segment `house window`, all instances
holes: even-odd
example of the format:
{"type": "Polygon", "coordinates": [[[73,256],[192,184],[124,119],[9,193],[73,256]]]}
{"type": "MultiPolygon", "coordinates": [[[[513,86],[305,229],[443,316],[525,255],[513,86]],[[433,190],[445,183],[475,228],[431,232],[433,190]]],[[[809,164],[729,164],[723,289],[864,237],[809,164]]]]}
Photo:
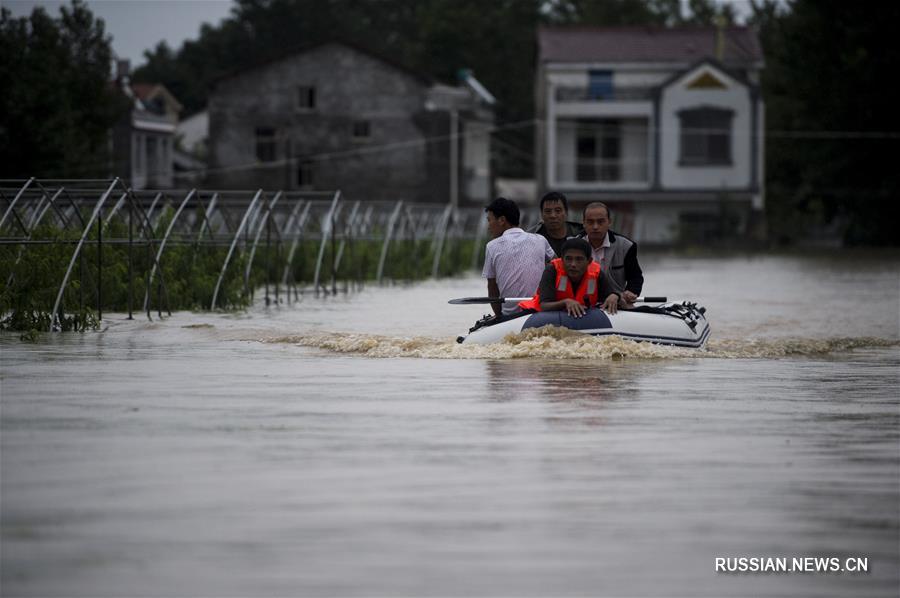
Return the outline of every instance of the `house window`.
{"type": "Polygon", "coordinates": [[[146,100],[143,102],[146,109],[150,112],[157,115],[164,116],[166,113],[166,107],[163,98],[158,96],[151,99],[146,100]]]}
{"type": "Polygon", "coordinates": [[[316,106],[316,91],[314,86],[301,86],[297,88],[297,103],[296,105],[298,110],[306,110],[304,111],[314,110],[316,106]]]}
{"type": "Polygon", "coordinates": [[[153,182],[150,184],[156,184],[155,179],[159,174],[159,163],[160,161],[158,153],[158,141],[155,135],[148,135],[145,137],[146,149],[146,155],[147,159],[146,166],[146,174],[153,182]]]}
{"type": "Polygon", "coordinates": [[[277,148],[276,129],[269,127],[256,127],[256,157],[259,162],[274,162],[277,158],[277,148]]]}
{"type": "Polygon", "coordinates": [[[301,189],[312,189],[314,186],[314,170],[313,163],[309,161],[303,161],[298,163],[296,174],[297,187],[301,189]]]}
{"type": "Polygon", "coordinates": [[[608,70],[591,70],[589,73],[588,100],[601,100],[613,98],[613,92],[612,71],[608,70]]]}
{"type": "Polygon", "coordinates": [[[370,121],[354,121],[352,127],[352,136],[355,141],[364,141],[370,139],[371,135],[370,121]]]}
{"type": "Polygon", "coordinates": [[[621,179],[621,124],[618,120],[602,119],[579,119],[577,123],[576,142],[576,180],[585,182],[596,181],[606,181],[615,182],[621,179]]]}
{"type": "Polygon", "coordinates": [[[576,143],[576,181],[593,181],[597,179],[596,170],[596,138],[592,131],[579,131],[576,143]]]}
{"type": "Polygon", "coordinates": [[[681,146],[680,165],[687,166],[727,165],[732,164],[731,155],[731,135],[732,121],[734,114],[732,110],[710,107],[703,107],[683,110],[678,113],[681,123],[681,146]]]}
{"type": "Polygon", "coordinates": [[[622,137],[620,123],[617,121],[601,121],[600,155],[601,159],[600,172],[600,180],[613,182],[621,179],[621,144],[622,137]]]}

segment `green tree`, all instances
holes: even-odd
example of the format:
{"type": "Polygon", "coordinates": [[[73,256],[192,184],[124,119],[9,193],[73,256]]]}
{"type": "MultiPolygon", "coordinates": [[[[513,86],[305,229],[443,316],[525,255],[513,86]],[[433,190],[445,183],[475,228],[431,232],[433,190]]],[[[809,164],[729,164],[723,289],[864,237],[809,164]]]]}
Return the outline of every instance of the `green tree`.
{"type": "Polygon", "coordinates": [[[663,25],[669,20],[675,19],[677,15],[678,3],[649,2],[645,0],[559,0],[548,4],[547,18],[551,23],[565,25],[613,26],[626,25],[663,25]]]}
{"type": "Polygon", "coordinates": [[[847,244],[897,245],[900,241],[895,225],[900,218],[900,172],[895,165],[900,127],[895,94],[890,91],[892,73],[900,72],[900,46],[891,43],[894,25],[900,18],[900,5],[886,4],[876,11],[866,4],[829,0],[796,0],[785,10],[770,0],[754,5],[754,21],[759,25],[767,62],[763,77],[763,91],[767,106],[767,199],[770,230],[778,241],[790,241],[802,235],[811,225],[842,225],[847,244]]]}
{"type": "Polygon", "coordinates": [[[73,0],[71,7],[62,7],[59,18],[53,19],[39,6],[27,17],[13,18],[8,10],[0,8],[0,78],[4,83],[4,92],[0,97],[0,176],[9,178],[106,176],[109,172],[109,130],[121,113],[121,101],[110,82],[111,46],[102,21],[97,19],[80,0],[73,0]]]}

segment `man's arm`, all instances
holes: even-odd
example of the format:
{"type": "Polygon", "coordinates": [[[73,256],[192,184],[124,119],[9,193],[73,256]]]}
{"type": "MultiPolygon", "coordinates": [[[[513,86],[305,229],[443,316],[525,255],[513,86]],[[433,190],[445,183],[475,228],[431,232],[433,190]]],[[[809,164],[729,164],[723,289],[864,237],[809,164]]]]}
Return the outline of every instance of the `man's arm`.
{"type": "Polygon", "coordinates": [[[624,260],[624,271],[626,282],[625,296],[630,303],[641,294],[644,280],[640,266],[637,257],[637,244],[632,241],[632,245],[626,253],[624,260]]]}
{"type": "Polygon", "coordinates": [[[549,262],[557,256],[547,240],[545,236],[540,236],[543,241],[544,251],[544,258],[545,264],[549,262]]]}
{"type": "Polygon", "coordinates": [[[573,299],[567,298],[559,301],[543,302],[542,301],[541,306],[542,311],[560,311],[564,310],[571,316],[577,318],[582,316],[586,313],[587,309],[585,306],[573,299]]]}
{"type": "MultiPolygon", "coordinates": [[[[487,245],[485,251],[485,258],[482,275],[487,281],[488,297],[500,297],[499,288],[496,281],[496,273],[493,264],[494,251],[496,246],[492,240],[487,245]]],[[[502,314],[502,303],[490,304],[496,316],[502,314]]]]}
{"type": "Polygon", "coordinates": [[[607,271],[602,271],[600,277],[599,282],[598,303],[603,310],[611,314],[615,314],[622,300],[616,285],[607,271]]]}
{"type": "MultiPolygon", "coordinates": [[[[488,296],[493,298],[494,297],[500,297],[500,291],[495,278],[488,278],[487,281],[488,296]]],[[[502,313],[502,303],[496,302],[498,303],[491,303],[491,306],[496,316],[500,316],[502,313]]]]}
{"type": "Polygon", "coordinates": [[[556,301],[556,271],[554,266],[548,265],[545,269],[539,287],[541,306],[541,311],[557,311],[565,310],[570,316],[577,317],[581,317],[586,311],[585,306],[572,299],[564,299],[560,301],[556,301]]]}

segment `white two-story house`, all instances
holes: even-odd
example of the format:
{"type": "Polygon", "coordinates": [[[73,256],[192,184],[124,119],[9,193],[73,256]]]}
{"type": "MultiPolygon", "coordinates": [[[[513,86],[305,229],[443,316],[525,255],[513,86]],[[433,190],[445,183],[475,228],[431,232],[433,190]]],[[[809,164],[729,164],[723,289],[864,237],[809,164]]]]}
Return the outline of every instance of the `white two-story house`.
{"type": "Polygon", "coordinates": [[[557,27],[539,29],[536,83],[536,176],[539,194],[554,189],[566,194],[575,211],[590,201],[602,201],[611,206],[615,230],[647,243],[669,243],[681,240],[697,242],[753,234],[755,218],[763,209],[763,130],[764,108],[758,85],[764,58],[757,37],[750,28],[557,27]]]}
{"type": "Polygon", "coordinates": [[[162,84],[134,83],[130,81],[130,67],[127,60],[121,60],[117,66],[116,85],[130,104],[130,108],[113,128],[111,134],[113,163],[111,168],[115,174],[125,180],[134,190],[171,188],[174,182],[173,157],[176,130],[182,106],[162,84]]]}

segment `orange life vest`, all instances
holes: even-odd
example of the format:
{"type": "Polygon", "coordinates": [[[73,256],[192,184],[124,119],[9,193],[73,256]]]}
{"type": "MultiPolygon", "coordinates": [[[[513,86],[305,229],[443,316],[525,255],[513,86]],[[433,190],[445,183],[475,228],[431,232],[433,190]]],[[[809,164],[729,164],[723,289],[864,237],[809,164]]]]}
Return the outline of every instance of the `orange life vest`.
{"type": "MultiPolygon", "coordinates": [[[[593,260],[589,265],[577,290],[573,291],[561,258],[555,258],[550,263],[556,268],[556,300],[573,299],[590,307],[597,303],[599,291],[599,280],[601,272],[600,264],[593,260]],[[584,303],[586,298],[589,303],[584,303]]],[[[539,288],[532,299],[520,302],[518,306],[523,309],[530,309],[541,311],[540,289],[539,288]]]]}

